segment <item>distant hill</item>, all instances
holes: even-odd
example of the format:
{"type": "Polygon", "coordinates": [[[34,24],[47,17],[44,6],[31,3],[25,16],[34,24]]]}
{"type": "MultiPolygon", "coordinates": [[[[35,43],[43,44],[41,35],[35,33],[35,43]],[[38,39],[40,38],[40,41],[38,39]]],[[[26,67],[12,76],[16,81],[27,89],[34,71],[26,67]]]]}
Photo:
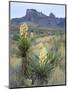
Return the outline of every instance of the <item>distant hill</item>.
{"type": "Polygon", "coordinates": [[[42,13],[43,12],[38,12],[37,10],[33,9],[27,9],[26,12],[25,16],[20,18],[15,18],[11,20],[11,24],[17,25],[23,22],[28,22],[36,24],[39,26],[46,27],[53,27],[51,28],[55,27],[53,28],[57,27],[64,28],[65,26],[65,18],[60,18],[56,17],[53,13],[49,13],[51,14],[48,16],[42,13]]]}

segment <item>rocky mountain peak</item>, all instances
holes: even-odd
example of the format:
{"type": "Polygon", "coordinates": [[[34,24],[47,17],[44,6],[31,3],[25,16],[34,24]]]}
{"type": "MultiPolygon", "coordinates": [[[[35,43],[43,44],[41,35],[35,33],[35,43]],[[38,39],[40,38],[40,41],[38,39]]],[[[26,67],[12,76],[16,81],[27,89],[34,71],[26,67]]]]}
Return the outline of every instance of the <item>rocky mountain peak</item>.
{"type": "Polygon", "coordinates": [[[49,15],[50,18],[55,18],[55,15],[51,12],[49,15]]]}

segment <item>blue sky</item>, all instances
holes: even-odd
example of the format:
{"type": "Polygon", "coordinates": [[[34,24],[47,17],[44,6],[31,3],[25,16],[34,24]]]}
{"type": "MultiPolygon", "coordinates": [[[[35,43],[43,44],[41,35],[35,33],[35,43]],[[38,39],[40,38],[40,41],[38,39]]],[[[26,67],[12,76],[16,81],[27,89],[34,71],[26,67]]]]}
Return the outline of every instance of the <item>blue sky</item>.
{"type": "Polygon", "coordinates": [[[16,18],[25,16],[27,8],[28,9],[36,9],[36,10],[45,14],[48,15],[52,12],[56,17],[65,17],[65,6],[63,5],[57,5],[47,4],[43,4],[29,3],[20,3],[16,2],[18,3],[14,2],[11,2],[10,5],[10,14],[11,12],[10,18],[16,18]]]}

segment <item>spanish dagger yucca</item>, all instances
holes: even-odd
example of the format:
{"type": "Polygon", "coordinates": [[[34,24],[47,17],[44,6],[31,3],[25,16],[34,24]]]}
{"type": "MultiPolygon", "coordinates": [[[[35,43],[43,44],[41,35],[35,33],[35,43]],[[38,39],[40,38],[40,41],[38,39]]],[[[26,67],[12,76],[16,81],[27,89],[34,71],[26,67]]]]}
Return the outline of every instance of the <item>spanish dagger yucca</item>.
{"type": "Polygon", "coordinates": [[[28,68],[29,62],[28,58],[27,60],[28,55],[31,42],[30,41],[30,37],[28,35],[28,25],[25,23],[24,23],[20,25],[20,36],[18,46],[20,53],[20,54],[22,58],[22,67],[24,76],[29,76],[29,70],[28,68]]]}
{"type": "Polygon", "coordinates": [[[30,41],[28,35],[28,25],[25,23],[24,23],[20,25],[20,34],[19,47],[20,50],[23,57],[24,56],[25,57],[28,50],[30,46],[30,41]]]}

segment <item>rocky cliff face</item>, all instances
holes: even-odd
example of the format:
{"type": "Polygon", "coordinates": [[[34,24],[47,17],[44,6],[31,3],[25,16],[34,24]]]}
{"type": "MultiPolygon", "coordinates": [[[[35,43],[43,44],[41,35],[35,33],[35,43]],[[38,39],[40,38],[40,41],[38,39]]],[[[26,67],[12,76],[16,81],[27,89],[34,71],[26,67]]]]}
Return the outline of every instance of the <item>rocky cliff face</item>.
{"type": "Polygon", "coordinates": [[[51,12],[49,16],[45,15],[41,12],[36,11],[38,10],[32,9],[27,9],[26,11],[26,15],[23,17],[19,18],[15,18],[11,20],[11,23],[14,24],[18,24],[22,22],[28,22],[26,21],[31,22],[37,24],[40,26],[44,26],[47,27],[45,26],[50,27],[62,27],[60,28],[65,27],[65,18],[58,18],[52,13],[51,12]]]}

